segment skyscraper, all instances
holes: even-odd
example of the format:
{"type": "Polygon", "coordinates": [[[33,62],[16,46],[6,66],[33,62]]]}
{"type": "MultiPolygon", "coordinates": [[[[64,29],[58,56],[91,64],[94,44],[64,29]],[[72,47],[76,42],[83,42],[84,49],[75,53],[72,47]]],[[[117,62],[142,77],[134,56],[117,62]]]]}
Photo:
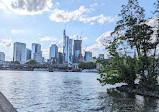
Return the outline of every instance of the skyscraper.
{"type": "Polygon", "coordinates": [[[39,44],[33,43],[32,46],[32,54],[31,58],[39,63],[42,63],[43,58],[42,57],[41,45],[39,44]]]}
{"type": "Polygon", "coordinates": [[[30,60],[31,58],[31,50],[27,48],[26,49],[26,61],[30,60]]]}
{"type": "Polygon", "coordinates": [[[50,48],[50,52],[49,59],[50,59],[52,64],[57,64],[58,62],[58,46],[57,48],[56,44],[52,44],[50,48]]]}
{"type": "Polygon", "coordinates": [[[66,31],[64,29],[63,36],[63,62],[68,64],[72,64],[73,59],[72,56],[72,50],[73,40],[72,39],[68,39],[70,38],[66,35],[66,31]]]}
{"type": "Polygon", "coordinates": [[[5,56],[4,52],[0,52],[0,62],[4,62],[5,60],[5,56]]]}
{"type": "Polygon", "coordinates": [[[82,52],[81,54],[82,46],[81,48],[82,42],[82,40],[74,40],[74,63],[79,63],[82,58],[82,52]]]}
{"type": "Polygon", "coordinates": [[[69,56],[68,50],[69,50],[68,46],[69,42],[69,38],[66,34],[66,31],[64,29],[63,36],[63,59],[64,63],[68,63],[68,54],[69,56]]]}
{"type": "Polygon", "coordinates": [[[72,54],[73,41],[72,39],[69,39],[69,45],[68,43],[69,51],[68,52],[69,56],[68,63],[71,64],[72,64],[73,60],[73,52],[72,54]]]}
{"type": "Polygon", "coordinates": [[[26,59],[26,44],[25,43],[15,42],[14,45],[13,57],[13,61],[19,61],[21,63],[25,63],[26,59]]]}
{"type": "Polygon", "coordinates": [[[63,63],[63,54],[60,52],[58,52],[58,63],[61,64],[63,63]]]}
{"type": "Polygon", "coordinates": [[[87,52],[85,52],[85,57],[84,57],[86,62],[92,62],[92,52],[85,51],[87,52]]]}

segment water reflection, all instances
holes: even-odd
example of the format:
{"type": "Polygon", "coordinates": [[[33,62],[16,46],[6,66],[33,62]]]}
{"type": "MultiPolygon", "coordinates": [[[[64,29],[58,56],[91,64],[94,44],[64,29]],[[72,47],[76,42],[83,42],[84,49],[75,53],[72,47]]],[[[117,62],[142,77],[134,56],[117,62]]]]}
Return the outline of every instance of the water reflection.
{"type": "Polygon", "coordinates": [[[107,92],[109,96],[109,102],[107,102],[107,106],[111,109],[108,110],[111,112],[117,111],[118,112],[158,112],[158,99],[154,98],[139,96],[140,95],[129,94],[122,92],[120,92],[115,89],[108,89],[107,92]]]}
{"type": "Polygon", "coordinates": [[[51,73],[47,72],[35,72],[13,71],[0,71],[0,91],[5,94],[5,95],[17,109],[20,112],[157,112],[159,108],[158,103],[159,100],[154,98],[146,98],[138,95],[128,94],[120,92],[115,89],[106,89],[110,87],[109,85],[102,87],[96,79],[100,76],[95,73],[65,73],[55,72],[51,73]]]}

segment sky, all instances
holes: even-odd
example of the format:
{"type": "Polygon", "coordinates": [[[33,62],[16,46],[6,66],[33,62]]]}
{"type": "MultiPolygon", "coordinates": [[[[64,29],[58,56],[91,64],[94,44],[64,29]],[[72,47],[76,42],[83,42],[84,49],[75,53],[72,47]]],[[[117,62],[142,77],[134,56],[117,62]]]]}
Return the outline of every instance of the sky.
{"type": "MultiPolygon", "coordinates": [[[[6,56],[6,60],[11,61],[13,58],[13,48],[14,42],[19,42],[26,43],[27,48],[31,49],[31,43],[38,43],[42,45],[43,56],[47,59],[49,56],[49,48],[51,44],[55,44],[59,47],[59,51],[62,52],[62,46],[63,30],[66,29],[66,34],[71,38],[76,39],[77,35],[82,37],[82,45],[83,51],[81,52],[87,51],[91,51],[93,54],[93,56],[97,56],[100,53],[106,53],[104,45],[104,38],[111,38],[110,34],[114,29],[119,18],[118,15],[120,12],[122,5],[127,4],[128,0],[0,0],[0,52],[4,52],[6,56]]],[[[156,0],[139,0],[139,4],[145,9],[146,18],[150,18],[154,16],[151,12],[155,10],[153,4],[156,0]]]]}

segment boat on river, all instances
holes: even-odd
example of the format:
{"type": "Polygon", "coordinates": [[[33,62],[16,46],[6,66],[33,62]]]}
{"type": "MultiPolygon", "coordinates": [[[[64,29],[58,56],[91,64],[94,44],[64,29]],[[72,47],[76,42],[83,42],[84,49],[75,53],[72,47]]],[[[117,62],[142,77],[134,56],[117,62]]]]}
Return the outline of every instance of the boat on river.
{"type": "Polygon", "coordinates": [[[49,72],[53,72],[53,68],[49,68],[48,70],[49,72]]]}

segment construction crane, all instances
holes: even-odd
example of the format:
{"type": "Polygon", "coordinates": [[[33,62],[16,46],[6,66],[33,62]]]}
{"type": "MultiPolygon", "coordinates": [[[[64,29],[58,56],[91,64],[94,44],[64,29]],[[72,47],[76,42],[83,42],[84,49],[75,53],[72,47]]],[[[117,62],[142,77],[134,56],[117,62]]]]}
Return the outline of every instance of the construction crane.
{"type": "Polygon", "coordinates": [[[80,40],[81,40],[83,32],[82,30],[80,37],[79,36],[80,40]]]}

